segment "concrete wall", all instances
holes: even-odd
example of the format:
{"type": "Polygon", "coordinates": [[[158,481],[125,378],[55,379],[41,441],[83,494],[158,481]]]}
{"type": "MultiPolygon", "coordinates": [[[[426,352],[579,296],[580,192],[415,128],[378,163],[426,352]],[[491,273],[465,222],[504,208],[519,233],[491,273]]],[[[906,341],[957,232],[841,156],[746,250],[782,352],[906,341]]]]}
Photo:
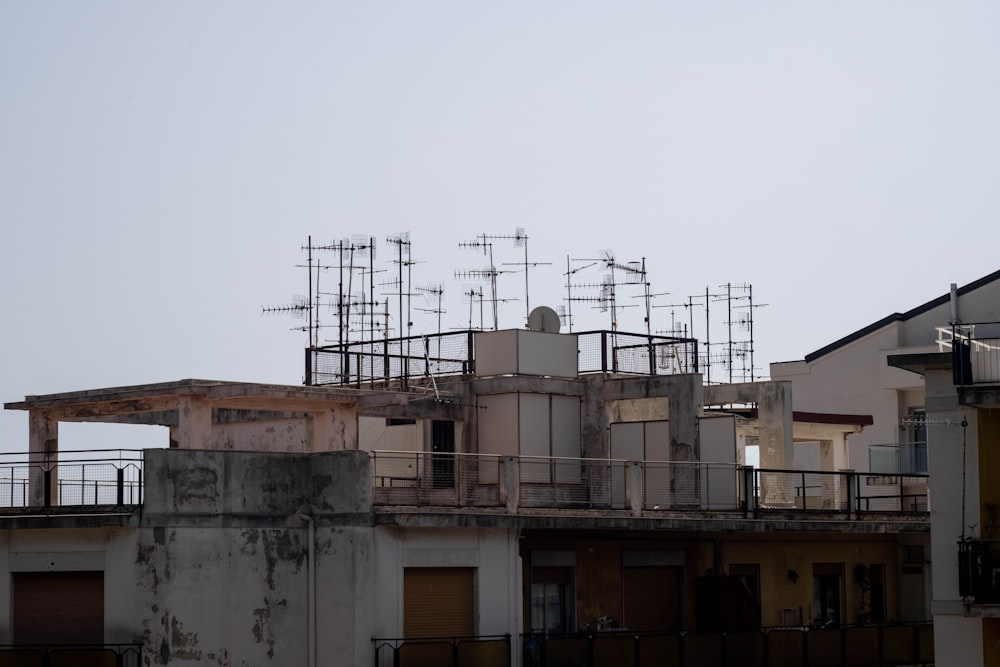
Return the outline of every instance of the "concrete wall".
{"type": "Polygon", "coordinates": [[[309,546],[307,523],[299,514],[309,514],[315,519],[316,615],[318,664],[371,664],[371,645],[366,636],[373,610],[372,578],[371,482],[367,455],[361,451],[303,455],[205,451],[161,450],[146,452],[146,501],[133,562],[133,575],[138,584],[138,623],[148,664],[290,665],[307,663],[309,630],[308,603],[309,546]]]}

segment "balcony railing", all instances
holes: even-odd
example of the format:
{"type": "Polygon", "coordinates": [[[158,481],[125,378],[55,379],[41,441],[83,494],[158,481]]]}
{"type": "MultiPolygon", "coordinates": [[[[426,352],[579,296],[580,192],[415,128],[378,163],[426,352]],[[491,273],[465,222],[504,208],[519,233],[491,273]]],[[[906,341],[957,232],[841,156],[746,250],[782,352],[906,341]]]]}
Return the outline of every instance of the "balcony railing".
{"type": "MultiPolygon", "coordinates": [[[[306,385],[380,385],[407,382],[424,378],[472,374],[475,370],[475,330],[421,336],[345,343],[306,350],[306,385]]],[[[582,374],[599,372],[638,375],[667,375],[698,372],[697,339],[606,331],[576,332],[578,340],[578,372],[582,374]]]]}
{"type": "Polygon", "coordinates": [[[981,384],[1000,384],[1000,322],[979,322],[951,326],[951,330],[939,329],[938,345],[941,350],[951,350],[954,381],[956,385],[965,386],[981,384]]]}
{"type": "Polygon", "coordinates": [[[86,451],[62,452],[56,455],[47,455],[42,453],[0,454],[0,508],[15,509],[49,509],[55,507],[119,507],[140,505],[142,501],[142,450],[92,450],[86,451]]]}
{"type": "Polygon", "coordinates": [[[502,508],[511,513],[521,508],[623,510],[637,515],[652,511],[704,511],[741,512],[750,517],[770,512],[802,512],[835,513],[858,517],[868,514],[902,514],[925,515],[930,510],[926,475],[884,475],[865,473],[757,469],[726,463],[636,461],[525,456],[376,451],[372,455],[375,505],[387,506],[469,507],[502,508]]]}
{"type": "Polygon", "coordinates": [[[524,666],[587,665],[593,667],[639,667],[643,665],[735,665],[825,667],[856,665],[884,666],[893,665],[922,666],[934,664],[933,628],[931,623],[875,624],[822,629],[803,627],[771,627],[754,630],[718,632],[679,631],[670,633],[613,631],[562,636],[524,635],[522,641],[524,666]]]}
{"type": "Polygon", "coordinates": [[[375,667],[425,667],[431,665],[435,667],[509,667],[511,663],[512,651],[510,635],[491,636],[427,638],[413,639],[389,639],[377,638],[372,640],[375,645],[375,667]]]}
{"type": "Polygon", "coordinates": [[[914,441],[914,442],[895,444],[874,444],[868,446],[869,464],[869,469],[872,473],[885,474],[926,474],[928,470],[928,457],[926,441],[914,441]]]}
{"type": "Polygon", "coordinates": [[[1000,539],[968,539],[959,542],[959,594],[971,604],[984,604],[995,605],[1000,604],[1000,539]]]}
{"type": "Polygon", "coordinates": [[[0,645],[0,665],[16,665],[20,667],[66,667],[89,666],[114,667],[141,667],[142,644],[107,644],[105,645],[49,645],[45,646],[23,645],[0,645]]]}

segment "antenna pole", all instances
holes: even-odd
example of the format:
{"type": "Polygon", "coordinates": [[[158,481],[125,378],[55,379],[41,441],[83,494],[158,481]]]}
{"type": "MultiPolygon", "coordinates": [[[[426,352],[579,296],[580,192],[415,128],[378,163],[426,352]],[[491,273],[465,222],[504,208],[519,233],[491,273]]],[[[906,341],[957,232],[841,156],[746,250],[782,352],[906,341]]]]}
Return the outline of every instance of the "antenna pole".
{"type": "MultiPolygon", "coordinates": [[[[307,255],[308,273],[309,277],[308,282],[308,305],[307,309],[308,315],[309,344],[311,348],[317,347],[313,340],[313,306],[312,273],[313,264],[312,263],[312,249],[311,234],[307,238],[307,255]]],[[[316,298],[318,303],[318,292],[316,298]]]]}

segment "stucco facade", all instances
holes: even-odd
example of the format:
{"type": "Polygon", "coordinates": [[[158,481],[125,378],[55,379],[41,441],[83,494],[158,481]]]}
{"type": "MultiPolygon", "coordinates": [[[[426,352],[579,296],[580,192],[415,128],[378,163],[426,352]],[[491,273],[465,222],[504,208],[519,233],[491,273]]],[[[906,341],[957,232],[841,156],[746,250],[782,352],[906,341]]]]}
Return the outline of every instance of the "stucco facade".
{"type": "MultiPolygon", "coordinates": [[[[30,412],[33,472],[22,481],[31,502],[0,525],[0,581],[22,567],[43,575],[47,566],[103,573],[103,642],[140,643],[143,665],[370,665],[376,663],[514,665],[563,651],[595,664],[617,664],[619,649],[670,660],[740,651],[822,656],[828,641],[875,655],[886,645],[921,652],[928,629],[906,614],[905,552],[927,540],[926,493],[836,469],[850,439],[866,425],[857,415],[797,414],[785,381],[705,387],[699,374],[578,373],[569,362],[579,345],[575,336],[501,331],[479,339],[486,362],[475,371],[412,387],[286,387],[198,380],[41,396],[6,406],[30,412]],[[90,420],[167,426],[170,442],[142,454],[141,501],[123,503],[120,472],[117,502],[99,508],[62,507],[54,484],[76,480],[61,461],[58,422],[90,420]],[[813,471],[795,470],[795,441],[804,437],[827,443],[813,471]],[[748,442],[758,443],[766,471],[742,466],[741,453],[748,442]],[[897,629],[883,639],[882,625],[897,629]]],[[[16,644],[16,620],[0,617],[0,629],[16,644]]],[[[25,594],[7,592],[11,610],[20,610],[25,594]]]]}

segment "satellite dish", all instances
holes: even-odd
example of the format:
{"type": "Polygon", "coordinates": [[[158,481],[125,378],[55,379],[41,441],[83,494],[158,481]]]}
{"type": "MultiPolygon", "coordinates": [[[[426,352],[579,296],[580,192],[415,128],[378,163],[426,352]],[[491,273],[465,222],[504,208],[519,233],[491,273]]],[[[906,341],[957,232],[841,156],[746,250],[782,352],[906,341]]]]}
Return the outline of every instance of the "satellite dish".
{"type": "Polygon", "coordinates": [[[561,327],[559,316],[552,308],[545,306],[539,306],[531,310],[528,319],[528,328],[533,331],[552,333],[558,333],[561,327]]]}

